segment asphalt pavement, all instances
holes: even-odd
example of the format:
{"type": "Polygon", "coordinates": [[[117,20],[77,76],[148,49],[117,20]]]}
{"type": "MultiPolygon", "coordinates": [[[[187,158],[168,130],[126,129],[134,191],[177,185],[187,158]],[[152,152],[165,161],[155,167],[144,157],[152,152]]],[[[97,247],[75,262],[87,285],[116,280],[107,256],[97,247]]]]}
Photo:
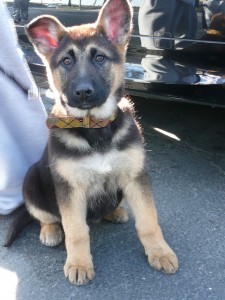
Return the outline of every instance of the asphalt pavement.
{"type": "MultiPolygon", "coordinates": [[[[145,134],[148,163],[147,167],[152,178],[155,201],[161,226],[167,241],[176,252],[179,258],[180,266],[179,271],[172,275],[167,275],[153,269],[148,265],[143,248],[138,239],[134,226],[134,220],[131,213],[129,223],[117,225],[104,222],[90,225],[91,247],[96,274],[96,278],[86,286],[79,287],[71,284],[64,278],[63,267],[66,257],[66,252],[64,244],[53,248],[46,247],[39,242],[39,227],[35,222],[27,227],[13,245],[8,249],[0,246],[0,300],[16,300],[80,299],[105,300],[121,299],[125,300],[136,299],[166,300],[171,299],[179,300],[184,299],[225,299],[225,225],[224,221],[225,207],[225,109],[185,104],[164,102],[135,98],[137,112],[145,134]]],[[[0,217],[0,244],[2,245],[8,227],[14,216],[0,217]]]]}

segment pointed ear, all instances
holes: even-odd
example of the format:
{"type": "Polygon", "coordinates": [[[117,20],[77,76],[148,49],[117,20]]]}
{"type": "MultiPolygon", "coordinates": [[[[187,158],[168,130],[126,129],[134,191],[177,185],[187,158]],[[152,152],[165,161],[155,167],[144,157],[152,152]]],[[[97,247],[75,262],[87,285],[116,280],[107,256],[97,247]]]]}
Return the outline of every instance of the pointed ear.
{"type": "Polygon", "coordinates": [[[129,0],[107,0],[100,12],[97,21],[97,26],[102,28],[108,39],[109,40],[117,43],[122,45],[126,45],[129,40],[132,28],[132,20],[133,10],[129,0]]]}
{"type": "Polygon", "coordinates": [[[33,44],[40,54],[42,54],[45,56],[49,53],[53,52],[58,46],[60,40],[65,33],[65,30],[63,26],[55,17],[46,15],[45,15],[38,17],[33,20],[25,27],[26,33],[31,43],[33,44]]]}

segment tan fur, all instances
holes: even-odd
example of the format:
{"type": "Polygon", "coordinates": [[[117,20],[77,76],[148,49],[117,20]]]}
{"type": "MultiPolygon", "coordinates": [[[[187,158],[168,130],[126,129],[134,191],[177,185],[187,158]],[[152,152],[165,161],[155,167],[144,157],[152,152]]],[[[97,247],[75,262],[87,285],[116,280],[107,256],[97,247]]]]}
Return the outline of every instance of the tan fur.
{"type": "Polygon", "coordinates": [[[138,235],[144,247],[146,255],[148,256],[148,260],[151,266],[158,270],[162,270],[167,273],[173,273],[177,271],[178,265],[178,261],[176,256],[173,251],[164,240],[160,227],[158,223],[157,213],[154,204],[152,193],[149,188],[144,194],[143,191],[136,179],[128,183],[125,189],[125,197],[128,203],[131,208],[135,218],[135,222],[138,235]]]}
{"type": "Polygon", "coordinates": [[[110,214],[103,218],[106,220],[113,223],[124,223],[128,222],[129,219],[128,214],[125,208],[122,207],[118,207],[114,212],[110,214]]]}
{"type": "Polygon", "coordinates": [[[49,224],[41,223],[40,241],[44,244],[44,245],[53,247],[61,243],[63,239],[63,233],[60,224],[58,223],[49,224]]]}
{"type": "MultiPolygon", "coordinates": [[[[27,204],[27,208],[32,216],[36,219],[40,221],[41,223],[46,224],[50,224],[58,222],[60,222],[60,219],[56,216],[40,209],[35,206],[34,206],[31,204],[27,204]]],[[[27,199],[24,200],[28,203],[27,199]]]]}
{"type": "Polygon", "coordinates": [[[65,205],[60,208],[62,219],[62,223],[65,233],[65,240],[67,252],[67,259],[64,267],[64,271],[65,275],[71,283],[75,283],[79,285],[86,284],[89,280],[93,279],[95,274],[90,249],[90,244],[89,229],[86,222],[86,201],[84,193],[74,190],[73,197],[73,201],[69,201],[69,205],[65,205]]]}

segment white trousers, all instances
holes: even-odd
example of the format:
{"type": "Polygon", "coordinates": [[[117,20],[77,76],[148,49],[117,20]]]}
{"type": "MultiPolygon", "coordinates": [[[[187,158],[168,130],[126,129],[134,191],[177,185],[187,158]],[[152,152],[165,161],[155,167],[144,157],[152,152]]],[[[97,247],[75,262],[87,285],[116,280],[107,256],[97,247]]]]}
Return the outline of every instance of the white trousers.
{"type": "Polygon", "coordinates": [[[12,22],[7,10],[2,1],[0,1],[0,9],[1,13],[0,24],[0,35],[1,39],[0,54],[0,151],[0,214],[7,214],[11,212],[23,203],[22,190],[22,185],[24,177],[30,165],[39,160],[46,144],[48,131],[45,125],[46,115],[43,105],[40,98],[29,100],[26,93],[22,90],[21,85],[25,90],[33,89],[35,85],[27,66],[18,48],[17,42],[12,22]]]}

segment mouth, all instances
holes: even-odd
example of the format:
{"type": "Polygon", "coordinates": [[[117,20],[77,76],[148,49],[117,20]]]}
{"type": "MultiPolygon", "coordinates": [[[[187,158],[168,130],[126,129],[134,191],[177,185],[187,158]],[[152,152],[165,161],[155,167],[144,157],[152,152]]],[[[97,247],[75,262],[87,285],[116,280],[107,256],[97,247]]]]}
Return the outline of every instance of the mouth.
{"type": "Polygon", "coordinates": [[[96,106],[90,103],[79,103],[81,104],[72,105],[74,104],[70,105],[72,104],[67,104],[72,108],[77,108],[82,110],[86,110],[91,109],[95,107],[96,106]]]}

